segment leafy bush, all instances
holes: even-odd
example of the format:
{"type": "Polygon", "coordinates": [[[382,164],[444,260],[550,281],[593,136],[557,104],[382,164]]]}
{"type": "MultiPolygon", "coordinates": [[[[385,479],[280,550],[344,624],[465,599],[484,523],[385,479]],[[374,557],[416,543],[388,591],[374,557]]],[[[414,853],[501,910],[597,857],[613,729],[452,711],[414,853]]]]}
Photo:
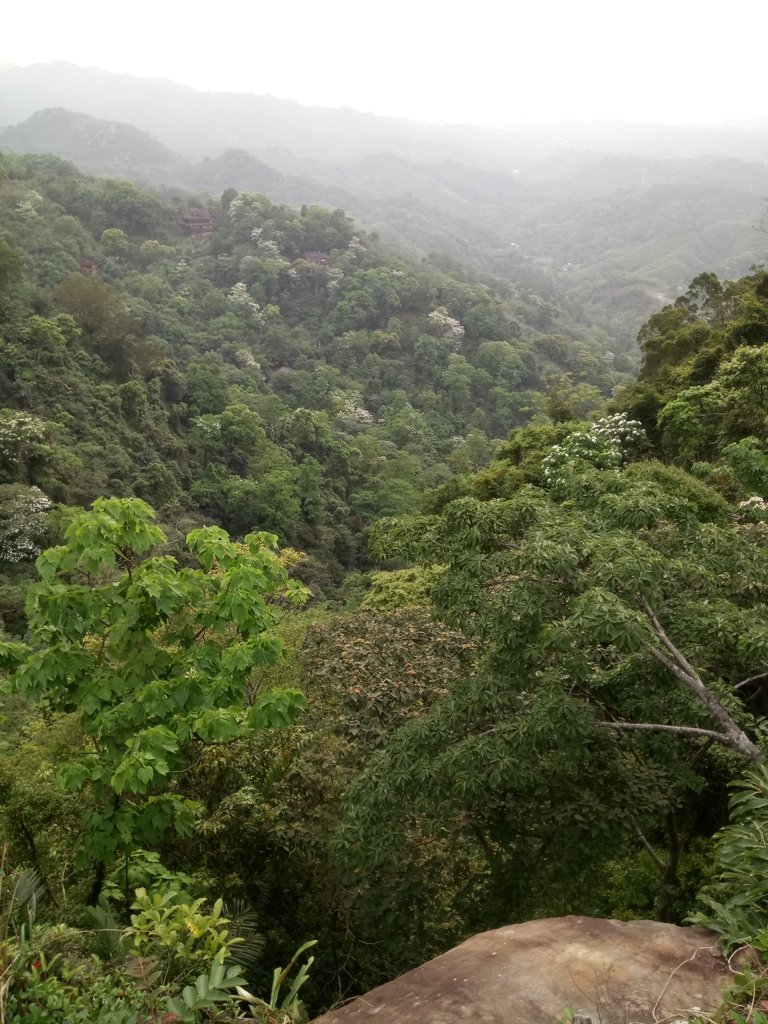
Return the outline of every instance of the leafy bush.
{"type": "Polygon", "coordinates": [[[743,778],[733,783],[733,791],[730,801],[731,821],[718,835],[716,841],[716,860],[718,871],[716,878],[700,895],[699,900],[705,909],[693,914],[690,919],[694,923],[710,928],[718,933],[725,950],[748,944],[763,954],[768,954],[768,769],[763,765],[749,771],[743,778]]]}

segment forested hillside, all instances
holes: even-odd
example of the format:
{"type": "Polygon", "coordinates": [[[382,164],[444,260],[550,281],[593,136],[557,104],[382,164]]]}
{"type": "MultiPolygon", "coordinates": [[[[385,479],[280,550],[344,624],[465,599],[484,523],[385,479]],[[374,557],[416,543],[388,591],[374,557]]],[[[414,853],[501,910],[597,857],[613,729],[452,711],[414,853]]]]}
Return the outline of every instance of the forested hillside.
{"type": "Polygon", "coordinates": [[[494,277],[528,289],[544,303],[554,303],[617,352],[633,353],[637,327],[660,305],[672,300],[701,271],[736,278],[762,259],[763,244],[755,228],[761,216],[768,138],[764,127],[729,129],[610,124],[539,124],[501,130],[449,124],[422,124],[343,109],[308,107],[269,96],[203,93],[165,81],[137,78],[56,62],[0,71],[0,147],[21,152],[52,153],[72,160],[87,173],[124,177],[144,185],[206,190],[213,197],[230,187],[267,194],[271,201],[339,207],[388,242],[447,269],[494,277]]]}
{"type": "Polygon", "coordinates": [[[29,440],[22,459],[6,463],[7,482],[38,487],[54,502],[83,506],[100,494],[141,496],[167,515],[212,519],[239,536],[254,527],[270,530],[311,556],[303,567],[320,595],[332,589],[361,558],[360,532],[373,518],[415,510],[419,491],[487,462],[496,440],[567,394],[579,413],[596,409],[621,377],[585,336],[554,308],[547,310],[548,334],[538,331],[543,311],[524,291],[504,296],[397,256],[357,228],[341,210],[277,207],[261,196],[228,190],[215,205],[187,198],[168,203],[124,183],[88,179],[56,159],[4,157],[1,197],[8,265],[1,404],[25,412],[29,440]],[[205,235],[191,238],[195,217],[203,220],[205,235]]]}
{"type": "Polygon", "coordinates": [[[731,945],[764,942],[768,917],[759,866],[768,802],[765,756],[768,662],[768,440],[765,411],[768,276],[762,269],[731,283],[705,273],[643,325],[639,379],[591,332],[520,282],[496,289],[396,252],[337,208],[280,206],[250,190],[163,197],[122,181],[89,178],[56,157],[3,154],[0,160],[0,588],[3,735],[0,739],[0,963],[7,979],[0,1006],[9,1023],[136,1024],[164,1021],[297,1020],[381,982],[480,930],[532,917],[570,913],[682,921],[695,910],[731,945]],[[748,772],[732,830],[712,838],[728,821],[728,784],[748,772]]]}

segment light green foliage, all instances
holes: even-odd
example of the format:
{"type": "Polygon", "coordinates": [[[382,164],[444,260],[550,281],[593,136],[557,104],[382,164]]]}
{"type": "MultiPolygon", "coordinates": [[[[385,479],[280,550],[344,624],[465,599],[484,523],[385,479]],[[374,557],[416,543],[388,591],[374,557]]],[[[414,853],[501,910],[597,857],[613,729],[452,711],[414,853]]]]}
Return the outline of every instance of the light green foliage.
{"type": "Polygon", "coordinates": [[[73,868],[79,847],[79,829],[82,818],[90,806],[87,793],[65,793],[57,781],[57,774],[61,766],[84,748],[85,740],[76,715],[32,713],[18,694],[4,697],[2,726],[3,740],[0,756],[0,847],[6,848],[11,864],[33,865],[45,881],[47,889],[63,902],[83,894],[77,890],[80,878],[73,868]]]}
{"type": "MultiPolygon", "coordinates": [[[[502,299],[482,284],[466,284],[424,261],[416,262],[387,250],[374,236],[358,232],[343,211],[275,205],[263,196],[227,190],[227,203],[204,202],[214,230],[209,239],[189,239],[180,226],[190,207],[181,198],[159,199],[123,182],[89,179],[51,157],[7,156],[0,214],[5,234],[27,270],[3,299],[10,312],[0,326],[0,405],[49,422],[41,453],[7,466],[6,480],[39,487],[53,502],[86,507],[99,495],[138,496],[173,519],[179,512],[213,522],[237,536],[264,529],[309,555],[303,569],[322,594],[332,597],[347,570],[367,568],[359,539],[363,529],[382,514],[401,515],[416,510],[422,489],[442,485],[454,472],[469,473],[486,464],[497,441],[544,409],[543,395],[556,380],[561,390],[590,388],[605,397],[617,379],[597,351],[605,346],[599,331],[585,344],[585,332],[553,305],[511,292],[502,299]],[[558,330],[545,344],[533,324],[545,315],[558,330]],[[32,189],[43,201],[29,217],[18,209],[32,189]],[[304,256],[323,252],[323,265],[304,256]]],[[[219,172],[240,175],[236,161],[219,172]]]]}
{"type": "MultiPolygon", "coordinates": [[[[747,772],[733,783],[730,804],[730,822],[715,838],[716,877],[699,893],[698,905],[703,908],[690,916],[689,922],[715,930],[719,935],[724,952],[729,953],[737,947],[748,947],[736,963],[738,967],[714,1020],[721,1024],[768,1024],[768,1013],[761,1012],[768,1006],[768,975],[765,968],[765,956],[768,951],[768,885],[765,880],[768,861],[768,771],[761,766],[747,772]]],[[[712,1017],[696,1017],[696,1024],[711,1024],[712,1017]]]]}
{"type": "Polygon", "coordinates": [[[749,436],[726,446],[722,452],[723,459],[748,493],[764,498],[768,498],[768,454],[763,443],[756,437],[749,436]]]}
{"type": "Polygon", "coordinates": [[[699,895],[699,903],[705,908],[691,916],[692,922],[712,929],[719,933],[724,949],[730,952],[735,946],[750,945],[762,954],[768,953],[768,883],[765,876],[768,863],[768,771],[761,765],[733,783],[730,804],[730,823],[716,836],[715,851],[717,874],[715,880],[699,895]]]}
{"type": "Polygon", "coordinates": [[[56,956],[50,957],[43,953],[14,979],[8,993],[4,1021],[8,1024],[47,1024],[53,1020],[58,1024],[137,1024],[142,1019],[144,995],[124,974],[113,969],[106,972],[102,963],[94,959],[72,963],[56,956]]]}
{"type": "Polygon", "coordinates": [[[143,887],[136,890],[129,926],[124,935],[135,955],[153,957],[158,961],[164,981],[172,979],[177,983],[187,979],[209,965],[223,965],[230,956],[235,945],[244,940],[230,935],[228,926],[230,922],[223,912],[223,903],[219,898],[208,912],[204,911],[205,899],[198,899],[190,903],[181,902],[177,893],[171,889],[150,895],[143,887]]]}
{"type": "Polygon", "coordinates": [[[619,400],[619,407],[641,420],[652,438],[659,440],[666,456],[684,466],[703,459],[720,462],[723,447],[749,437],[762,438],[765,427],[765,396],[768,383],[768,290],[765,270],[760,270],[747,277],[721,285],[712,274],[700,275],[675,303],[651,317],[638,336],[645,354],[639,383],[627,387],[619,400]]]}
{"type": "Polygon", "coordinates": [[[662,436],[662,442],[666,453],[683,464],[690,463],[694,458],[710,457],[714,454],[718,431],[723,415],[725,394],[718,382],[687,389],[665,405],[658,417],[658,426],[662,436]]]}
{"type": "Polygon", "coordinates": [[[365,594],[360,604],[361,609],[376,609],[380,611],[391,611],[395,609],[428,604],[431,588],[440,573],[440,567],[423,567],[419,566],[407,569],[370,573],[370,588],[365,594]]]}
{"type": "Polygon", "coordinates": [[[299,997],[299,992],[307,980],[309,972],[315,960],[314,955],[309,957],[301,964],[300,959],[306,951],[316,945],[317,940],[310,940],[301,945],[296,951],[288,964],[285,968],[278,967],[274,969],[269,1000],[249,999],[249,1003],[254,1007],[254,1012],[262,1011],[262,1015],[267,1022],[274,1021],[276,1013],[279,1024],[290,1021],[297,1023],[304,1019],[303,1006],[299,997]],[[292,971],[298,966],[295,977],[290,978],[292,971]]]}
{"type": "Polygon", "coordinates": [[[164,865],[156,852],[140,849],[134,849],[126,860],[115,865],[109,874],[103,888],[102,898],[107,900],[122,901],[127,905],[130,900],[130,894],[139,889],[149,892],[152,896],[173,890],[180,899],[190,899],[195,887],[195,880],[184,872],[171,870],[164,865]]]}
{"type": "Polygon", "coordinates": [[[83,962],[75,967],[67,962],[63,954],[77,939],[76,932],[63,925],[46,923],[41,912],[45,888],[37,871],[10,868],[4,849],[0,854],[0,1020],[13,1024],[41,1024],[53,1020],[68,1024],[85,1024],[95,1019],[101,1007],[97,1000],[107,997],[115,1008],[115,1017],[103,1018],[105,1024],[134,1024],[137,1016],[126,1013],[133,1003],[122,998],[123,978],[101,978],[93,962],[83,962]]]}
{"type": "Polygon", "coordinates": [[[27,606],[31,644],[4,644],[3,661],[13,673],[6,687],[59,711],[79,713],[92,750],[63,767],[62,778],[67,789],[89,791],[96,804],[86,820],[81,859],[109,864],[121,853],[155,842],[169,828],[188,835],[194,823],[194,805],[179,794],[174,781],[185,765],[187,749],[203,743],[228,741],[256,729],[289,724],[305,702],[295,689],[263,692],[247,710],[242,707],[242,694],[253,666],[277,661],[283,646],[271,631],[282,614],[278,600],[293,606],[305,602],[307,590],[288,578],[270,535],[251,535],[239,546],[213,526],[192,531],[186,540],[196,567],[179,568],[173,556],[151,552],[166,541],[149,506],[137,499],[100,499],[66,529],[65,545],[45,551],[36,562],[41,580],[30,589],[27,606]]]}
{"type": "MultiPolygon", "coordinates": [[[[210,970],[198,976],[193,984],[185,986],[179,995],[168,998],[167,1006],[168,1011],[186,1024],[196,1024],[199,1020],[212,1020],[210,1012],[220,1007],[225,1015],[224,1020],[232,1020],[231,1016],[240,1000],[236,993],[237,988],[241,989],[246,980],[241,976],[239,967],[214,963],[210,970]]],[[[218,1015],[215,1019],[222,1020],[218,1015]]]]}
{"type": "Polygon", "coordinates": [[[239,967],[227,962],[239,939],[231,935],[219,900],[206,912],[201,899],[189,904],[180,902],[174,892],[150,897],[142,888],[137,891],[129,928],[120,929],[104,903],[93,916],[99,945],[108,953],[111,963],[88,954],[85,944],[89,934],[37,920],[44,888],[35,871],[5,871],[5,860],[0,861],[0,1016],[8,1024],[137,1024],[141,1021],[158,1020],[166,1010],[189,1024],[231,1020],[237,1008],[236,990],[246,983],[239,967]]]}

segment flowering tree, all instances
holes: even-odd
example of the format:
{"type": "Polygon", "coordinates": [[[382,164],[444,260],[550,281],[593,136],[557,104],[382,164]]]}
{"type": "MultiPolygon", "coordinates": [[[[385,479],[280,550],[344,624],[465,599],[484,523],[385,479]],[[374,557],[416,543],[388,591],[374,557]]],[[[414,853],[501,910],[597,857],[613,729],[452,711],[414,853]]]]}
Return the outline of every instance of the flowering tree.
{"type": "Polygon", "coordinates": [[[30,457],[41,453],[46,448],[46,424],[39,418],[26,412],[12,409],[1,409],[0,414],[0,468],[8,476],[15,477],[19,467],[30,457]]]}
{"type": "Polygon", "coordinates": [[[453,339],[458,346],[464,336],[465,331],[460,321],[450,316],[444,307],[439,307],[429,313],[427,318],[430,324],[435,330],[438,336],[453,339]]]}
{"type": "Polygon", "coordinates": [[[244,282],[237,282],[230,290],[227,297],[229,301],[246,311],[254,324],[259,327],[263,327],[265,320],[265,315],[259,304],[252,299],[244,282]]]}
{"type": "Polygon", "coordinates": [[[15,563],[34,559],[40,552],[39,540],[45,533],[47,521],[47,514],[53,506],[49,498],[38,487],[25,487],[21,485],[0,485],[0,561],[15,563]]]}
{"type": "Polygon", "coordinates": [[[598,469],[618,469],[640,450],[647,439],[643,428],[639,421],[629,419],[622,413],[601,419],[585,431],[575,431],[567,436],[561,444],[554,446],[542,462],[544,477],[549,487],[556,491],[564,486],[568,478],[590,465],[598,469]]]}

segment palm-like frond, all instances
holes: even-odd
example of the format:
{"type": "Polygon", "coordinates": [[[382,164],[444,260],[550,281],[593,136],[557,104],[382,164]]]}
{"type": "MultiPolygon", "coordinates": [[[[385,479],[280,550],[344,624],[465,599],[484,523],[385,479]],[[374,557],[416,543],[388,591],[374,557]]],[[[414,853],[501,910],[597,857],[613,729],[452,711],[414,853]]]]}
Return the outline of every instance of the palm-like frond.
{"type": "Polygon", "coordinates": [[[45,885],[38,871],[32,868],[14,870],[8,877],[0,879],[0,930],[6,935],[11,932],[17,932],[23,929],[28,933],[34,923],[38,908],[44,897],[45,885]]]}
{"type": "Polygon", "coordinates": [[[259,958],[264,948],[266,941],[264,935],[258,930],[259,923],[257,911],[244,900],[234,900],[224,906],[224,914],[231,921],[228,928],[230,936],[243,939],[232,948],[231,957],[233,962],[245,968],[252,966],[259,958]]]}
{"type": "Polygon", "coordinates": [[[102,897],[97,905],[86,908],[93,925],[95,938],[99,954],[104,959],[114,961],[124,961],[127,952],[126,945],[123,935],[123,929],[115,915],[112,907],[107,900],[102,897]]]}

